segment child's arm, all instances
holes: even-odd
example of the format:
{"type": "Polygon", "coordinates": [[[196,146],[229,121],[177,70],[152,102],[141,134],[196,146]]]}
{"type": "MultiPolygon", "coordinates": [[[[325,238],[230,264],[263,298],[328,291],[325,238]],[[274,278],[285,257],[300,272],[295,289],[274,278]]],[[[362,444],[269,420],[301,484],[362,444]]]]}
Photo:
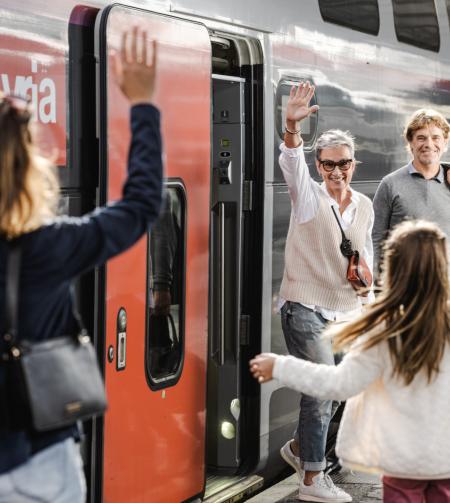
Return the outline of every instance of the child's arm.
{"type": "Polygon", "coordinates": [[[329,399],[344,400],[359,393],[371,384],[376,379],[381,376],[383,369],[383,364],[379,354],[380,348],[376,346],[368,350],[362,351],[358,350],[350,351],[338,366],[322,364],[317,364],[290,356],[283,356],[267,353],[256,356],[250,363],[250,369],[254,376],[260,382],[267,382],[273,378],[277,379],[286,386],[306,394],[323,399],[329,399]]]}

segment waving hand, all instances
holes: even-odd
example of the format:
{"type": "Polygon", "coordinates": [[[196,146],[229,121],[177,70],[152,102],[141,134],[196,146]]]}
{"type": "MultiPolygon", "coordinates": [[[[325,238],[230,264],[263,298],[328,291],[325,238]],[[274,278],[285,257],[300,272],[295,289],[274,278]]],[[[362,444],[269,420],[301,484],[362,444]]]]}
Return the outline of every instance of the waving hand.
{"type": "Polygon", "coordinates": [[[315,87],[307,81],[299,84],[298,87],[292,86],[287,104],[286,113],[286,121],[298,122],[302,120],[319,109],[317,105],[310,106],[310,102],[315,92],[315,87]]]}

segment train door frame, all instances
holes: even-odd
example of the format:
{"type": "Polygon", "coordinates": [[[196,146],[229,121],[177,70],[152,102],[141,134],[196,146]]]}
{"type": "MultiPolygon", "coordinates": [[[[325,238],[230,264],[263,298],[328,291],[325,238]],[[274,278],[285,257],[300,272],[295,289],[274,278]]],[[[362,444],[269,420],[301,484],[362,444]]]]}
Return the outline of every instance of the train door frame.
{"type": "MultiPolygon", "coordinates": [[[[248,473],[257,465],[259,458],[259,405],[260,389],[248,373],[248,361],[260,348],[262,281],[262,244],[264,201],[264,105],[263,88],[264,74],[262,41],[255,37],[244,37],[222,32],[213,32],[211,36],[213,47],[213,64],[216,81],[227,82],[235,86],[242,86],[242,95],[236,88],[234,100],[240,102],[243,128],[242,135],[242,160],[240,196],[235,208],[241,209],[241,222],[239,258],[235,262],[240,264],[241,274],[236,283],[238,291],[229,293],[230,297],[237,294],[235,313],[238,317],[233,321],[236,333],[235,340],[222,343],[222,349],[228,354],[219,356],[220,363],[217,359],[217,313],[213,300],[210,306],[210,336],[208,371],[207,462],[211,472],[227,474],[248,473]],[[237,396],[225,399],[231,380],[237,396]],[[233,440],[237,443],[230,451],[230,444],[233,440]],[[224,370],[223,363],[232,368],[224,370]],[[230,375],[220,377],[221,372],[230,375]],[[239,435],[239,431],[244,431],[246,435],[239,435]],[[224,384],[220,385],[221,378],[224,384]]],[[[212,159],[213,181],[222,176],[228,176],[218,164],[222,162],[218,155],[212,159]]],[[[220,139],[213,134],[213,149],[225,155],[229,149],[233,158],[238,154],[231,149],[219,144],[220,139]]],[[[214,122],[224,124],[237,121],[226,117],[227,111],[221,111],[226,116],[219,118],[213,109],[214,122]]],[[[218,189],[213,186],[211,190],[213,213],[217,200],[217,193],[227,189],[218,189]]],[[[211,265],[211,297],[215,296],[214,264],[211,265]]],[[[214,263],[214,230],[212,224],[211,256],[214,263]]],[[[226,270],[226,276],[232,275],[234,271],[226,270]]]]}
{"type": "MultiPolygon", "coordinates": [[[[79,174],[81,193],[81,214],[91,211],[97,206],[98,173],[96,169],[86,170],[86,166],[93,167],[98,166],[98,141],[96,133],[95,108],[96,104],[96,66],[94,50],[94,29],[98,8],[78,5],[74,7],[69,18],[68,35],[69,54],[68,71],[69,90],[68,94],[69,106],[69,154],[68,159],[70,170],[79,174]]],[[[88,490],[88,501],[95,502],[100,500],[97,493],[98,489],[96,481],[101,478],[101,463],[96,462],[102,455],[102,436],[103,418],[97,417],[83,423],[83,438],[81,447],[88,490]]],[[[98,319],[96,306],[97,302],[96,287],[97,273],[93,271],[82,276],[77,282],[77,291],[80,295],[78,300],[84,323],[92,336],[97,352],[100,367],[104,373],[103,342],[98,336],[98,319]]]]}
{"type": "MultiPolygon", "coordinates": [[[[95,501],[105,498],[127,498],[126,494],[134,494],[147,500],[155,497],[155,491],[165,495],[167,501],[191,499],[202,493],[204,486],[204,449],[205,435],[202,417],[205,413],[206,379],[208,281],[208,217],[210,174],[210,96],[211,52],[208,32],[202,24],[174,16],[123,5],[114,4],[102,10],[96,21],[96,52],[98,60],[97,96],[100,155],[100,204],[118,196],[118,182],[124,176],[116,169],[110,175],[108,163],[117,162],[118,153],[108,149],[112,144],[117,151],[128,133],[124,130],[122,137],[111,134],[119,127],[117,111],[113,120],[106,111],[121,109],[120,96],[112,84],[113,98],[107,96],[107,61],[108,47],[105,43],[108,23],[113,9],[117,13],[113,30],[121,30],[124,25],[145,24],[159,43],[158,79],[165,82],[158,85],[155,100],[162,110],[162,132],[166,156],[166,175],[171,179],[180,177],[187,192],[188,236],[186,252],[186,352],[178,373],[170,382],[151,385],[146,368],[146,341],[148,286],[147,277],[127,276],[139,290],[124,285],[125,293],[122,300],[117,275],[124,263],[139,257],[143,270],[147,272],[148,248],[142,239],[131,249],[102,268],[98,277],[98,305],[100,333],[105,337],[105,357],[109,357],[105,367],[105,382],[109,392],[110,408],[103,422],[103,454],[98,473],[102,475],[95,501]],[[115,330],[122,330],[119,306],[127,309],[128,318],[126,329],[128,334],[126,369],[114,363],[117,347],[115,330]],[[177,484],[165,486],[164,466],[168,462],[171,474],[175,465],[178,471],[177,484]],[[155,456],[151,478],[145,467],[155,456]],[[132,443],[134,456],[127,454],[127,442],[132,443]],[[191,89],[190,100],[184,99],[186,86],[191,89]],[[190,64],[197,64],[197,73],[192,73],[190,64]],[[130,411],[131,396],[137,396],[130,411]],[[189,48],[181,42],[190,39],[189,48]],[[177,460],[182,455],[187,463],[177,460]],[[128,299],[135,299],[137,308],[128,299]],[[176,141],[182,138],[181,148],[176,141]],[[108,109],[108,101],[115,105],[108,109]],[[119,429],[127,433],[117,435],[119,429]],[[123,384],[128,379],[126,392],[123,384]],[[147,460],[137,464],[136,459],[147,460]],[[196,122],[189,121],[195,115],[196,122]]],[[[128,124],[128,113],[119,119],[124,124],[128,124]]]]}

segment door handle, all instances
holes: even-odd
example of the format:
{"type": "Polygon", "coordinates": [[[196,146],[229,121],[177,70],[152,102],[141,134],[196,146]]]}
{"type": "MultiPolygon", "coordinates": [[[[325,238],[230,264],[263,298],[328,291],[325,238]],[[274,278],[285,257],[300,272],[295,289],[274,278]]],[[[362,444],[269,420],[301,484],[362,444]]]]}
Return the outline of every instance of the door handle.
{"type": "Polygon", "coordinates": [[[219,205],[219,345],[218,343],[219,356],[218,360],[220,365],[224,365],[225,361],[225,203],[221,202],[219,205]]]}

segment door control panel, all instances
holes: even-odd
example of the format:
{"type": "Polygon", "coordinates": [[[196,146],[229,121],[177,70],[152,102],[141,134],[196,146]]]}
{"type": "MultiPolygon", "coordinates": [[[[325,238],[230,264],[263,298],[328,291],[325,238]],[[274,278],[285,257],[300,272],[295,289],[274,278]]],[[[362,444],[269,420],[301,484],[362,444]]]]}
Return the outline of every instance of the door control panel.
{"type": "Polygon", "coordinates": [[[126,342],[127,320],[127,316],[125,308],[120,308],[118,313],[117,320],[117,340],[116,345],[117,349],[116,368],[117,371],[124,370],[126,366],[126,342]]]}
{"type": "Polygon", "coordinates": [[[230,160],[220,160],[218,166],[218,171],[219,183],[222,185],[227,184],[231,184],[232,182],[232,161],[230,160]]]}

